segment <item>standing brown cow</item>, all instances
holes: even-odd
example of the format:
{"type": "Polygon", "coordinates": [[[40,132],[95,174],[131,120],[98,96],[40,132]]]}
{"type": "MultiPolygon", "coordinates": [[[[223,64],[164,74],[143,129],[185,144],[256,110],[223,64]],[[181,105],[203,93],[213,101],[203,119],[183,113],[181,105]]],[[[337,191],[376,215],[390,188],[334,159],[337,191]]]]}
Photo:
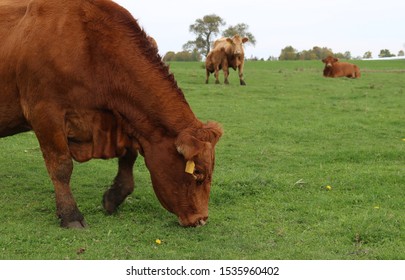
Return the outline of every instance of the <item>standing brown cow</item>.
{"type": "Polygon", "coordinates": [[[76,203],[70,187],[70,180],[73,169],[73,160],[82,162],[95,158],[109,158],[118,157],[118,171],[111,187],[103,195],[103,206],[108,213],[113,213],[134,189],[133,167],[138,154],[142,155],[148,168],[155,193],[163,207],[176,215],[182,227],[204,225],[208,217],[208,204],[215,159],[215,146],[222,134],[222,128],[215,122],[203,123],[195,116],[175,80],[161,60],[156,48],[129,12],[110,0],[0,0],[0,138],[30,130],[34,131],[40,145],[48,172],[54,186],[57,212],[63,227],[81,228],[86,226],[85,220],[76,203]]]}
{"type": "Polygon", "coordinates": [[[208,54],[206,61],[206,82],[208,84],[209,74],[215,72],[216,82],[219,85],[218,75],[218,71],[222,68],[224,75],[224,83],[229,84],[228,78],[229,74],[229,67],[231,67],[235,70],[238,69],[239,77],[240,81],[240,85],[246,85],[243,77],[244,57],[244,53],[243,44],[249,40],[246,37],[242,38],[238,35],[236,35],[231,38],[222,38],[215,41],[213,50],[208,54]]]}
{"type": "Polygon", "coordinates": [[[345,62],[339,62],[338,59],[331,56],[329,56],[321,61],[326,64],[323,72],[324,77],[331,77],[333,78],[338,77],[359,78],[360,78],[361,74],[360,73],[360,69],[356,65],[345,62]]]}

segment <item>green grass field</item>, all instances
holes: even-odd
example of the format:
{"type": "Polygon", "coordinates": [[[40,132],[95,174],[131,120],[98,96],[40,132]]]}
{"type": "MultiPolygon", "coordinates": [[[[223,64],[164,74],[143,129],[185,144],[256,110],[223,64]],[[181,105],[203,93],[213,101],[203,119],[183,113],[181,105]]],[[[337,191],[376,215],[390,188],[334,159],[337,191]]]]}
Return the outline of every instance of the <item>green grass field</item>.
{"type": "Polygon", "coordinates": [[[0,225],[0,259],[297,259],[405,259],[405,105],[405,60],[392,61],[356,61],[362,71],[362,79],[354,80],[345,78],[327,79],[322,77],[323,64],[319,61],[269,62],[247,62],[245,68],[246,87],[239,86],[236,72],[230,72],[230,85],[214,85],[212,75],[209,85],[204,84],[205,72],[201,63],[172,63],[170,67],[196,115],[202,120],[215,120],[222,123],[225,132],[217,147],[217,158],[210,203],[210,217],[206,226],[197,228],[183,228],[178,225],[176,217],[164,210],[153,193],[148,173],[141,157],[135,167],[136,189],[115,215],[106,216],[101,207],[101,196],[116,174],[117,160],[95,160],[82,164],[76,164],[72,181],[74,195],[90,227],[85,230],[71,230],[61,229],[55,214],[53,187],[47,175],[37,140],[32,132],[0,139],[0,225]]]}

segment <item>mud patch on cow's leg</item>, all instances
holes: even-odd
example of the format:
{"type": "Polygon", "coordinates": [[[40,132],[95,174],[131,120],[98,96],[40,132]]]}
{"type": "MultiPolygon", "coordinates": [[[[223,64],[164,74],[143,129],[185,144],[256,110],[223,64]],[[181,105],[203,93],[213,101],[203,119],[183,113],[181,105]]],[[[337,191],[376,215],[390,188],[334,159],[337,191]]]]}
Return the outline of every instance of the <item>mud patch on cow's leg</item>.
{"type": "Polygon", "coordinates": [[[128,152],[126,155],[119,159],[119,167],[118,172],[111,187],[104,193],[102,202],[103,206],[107,213],[111,214],[115,212],[119,206],[126,198],[129,195],[133,192],[134,188],[133,170],[133,166],[137,156],[138,155],[128,152]]]}
{"type": "Polygon", "coordinates": [[[57,215],[60,219],[60,223],[61,227],[70,228],[82,228],[87,227],[87,225],[82,214],[78,208],[70,188],[70,178],[73,168],[73,164],[70,158],[63,159],[60,156],[58,161],[52,159],[44,152],[44,157],[52,180],[54,184],[55,192],[57,215]],[[50,165],[49,162],[59,162],[56,164],[50,165]]]}
{"type": "MultiPolygon", "coordinates": [[[[70,188],[70,178],[73,168],[73,163],[69,158],[64,160],[60,160],[58,165],[54,168],[48,168],[50,172],[53,183],[54,182],[56,202],[57,214],[60,219],[60,223],[61,227],[70,228],[83,228],[87,227],[87,225],[82,214],[78,208],[70,188]]],[[[48,157],[45,157],[47,162],[48,157]]]]}

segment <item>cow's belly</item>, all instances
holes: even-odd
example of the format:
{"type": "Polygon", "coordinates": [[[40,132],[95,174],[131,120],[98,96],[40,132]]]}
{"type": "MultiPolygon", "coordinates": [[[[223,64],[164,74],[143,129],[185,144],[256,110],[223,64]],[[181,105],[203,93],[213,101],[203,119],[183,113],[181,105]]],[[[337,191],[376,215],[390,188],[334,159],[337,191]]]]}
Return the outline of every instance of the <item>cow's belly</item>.
{"type": "Polygon", "coordinates": [[[66,125],[65,131],[67,132],[68,144],[72,158],[79,162],[83,162],[95,158],[99,158],[106,159],[116,157],[120,157],[124,155],[126,151],[126,147],[130,146],[128,137],[124,133],[120,123],[111,112],[106,111],[88,110],[75,110],[67,112],[65,120],[66,125]]]}
{"type": "Polygon", "coordinates": [[[0,95],[0,137],[4,137],[31,130],[30,126],[25,119],[18,99],[12,100],[1,94],[0,95]]]}

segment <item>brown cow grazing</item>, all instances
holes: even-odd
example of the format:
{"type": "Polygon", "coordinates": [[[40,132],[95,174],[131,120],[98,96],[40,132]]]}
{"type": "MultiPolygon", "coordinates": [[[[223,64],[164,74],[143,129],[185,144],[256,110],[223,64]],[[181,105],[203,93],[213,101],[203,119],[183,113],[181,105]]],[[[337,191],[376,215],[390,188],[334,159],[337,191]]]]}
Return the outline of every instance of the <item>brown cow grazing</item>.
{"type": "Polygon", "coordinates": [[[208,202],[215,158],[214,148],[222,133],[221,127],[215,122],[203,123],[196,118],[174,78],[157,53],[157,49],[151,46],[147,36],[129,12],[110,0],[1,0],[0,8],[0,138],[30,130],[34,131],[39,142],[50,178],[54,184],[57,214],[63,227],[85,227],[86,223],[73,197],[70,186],[70,179],[73,169],[73,160],[82,162],[95,158],[119,158],[118,172],[112,185],[103,195],[103,206],[109,214],[113,212],[134,189],[133,166],[139,152],[143,156],[150,173],[154,190],[163,207],[177,216],[182,226],[196,226],[205,224],[208,217],[208,202]]]}
{"type": "Polygon", "coordinates": [[[359,78],[360,78],[361,74],[360,73],[360,69],[355,65],[350,63],[344,62],[339,62],[338,59],[331,56],[329,56],[321,61],[326,64],[323,72],[324,77],[331,77],[333,78],[338,77],[359,78]]]}
{"type": "Polygon", "coordinates": [[[240,81],[240,85],[246,85],[243,75],[244,59],[244,53],[243,44],[249,40],[246,37],[242,38],[238,35],[236,35],[231,38],[223,38],[219,39],[214,42],[213,50],[208,54],[206,62],[206,83],[208,83],[210,73],[215,72],[216,81],[217,85],[219,82],[218,77],[218,73],[219,69],[222,69],[224,74],[224,83],[229,84],[228,78],[229,74],[229,67],[233,68],[234,70],[238,69],[239,77],[240,81]]]}

